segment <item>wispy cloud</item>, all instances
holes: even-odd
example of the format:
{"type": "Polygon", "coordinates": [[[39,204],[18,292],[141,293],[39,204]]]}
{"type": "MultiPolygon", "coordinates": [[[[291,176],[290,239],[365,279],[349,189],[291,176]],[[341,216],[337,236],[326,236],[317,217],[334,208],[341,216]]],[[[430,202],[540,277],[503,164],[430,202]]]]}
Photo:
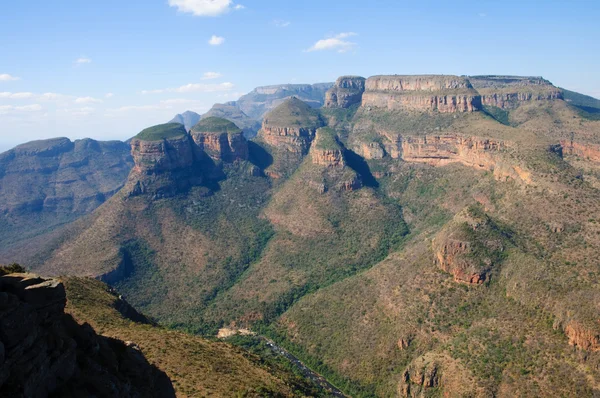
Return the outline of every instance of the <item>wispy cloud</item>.
{"type": "Polygon", "coordinates": [[[278,19],[272,22],[273,25],[279,28],[283,28],[287,27],[291,25],[291,22],[289,21],[278,19]]]}
{"type": "Polygon", "coordinates": [[[204,93],[229,91],[234,88],[234,84],[230,82],[225,82],[223,83],[214,84],[204,83],[192,83],[178,87],[174,88],[161,89],[153,90],[143,90],[141,93],[145,95],[148,94],[156,94],[172,92],[179,93],[206,92],[204,93]]]}
{"type": "Polygon", "coordinates": [[[218,72],[205,72],[203,75],[202,80],[208,80],[217,79],[223,76],[222,75],[222,74],[218,72]]]}
{"type": "Polygon", "coordinates": [[[103,102],[101,99],[98,99],[93,97],[87,96],[89,97],[79,97],[75,99],[75,103],[80,104],[100,103],[103,102]]]}
{"type": "Polygon", "coordinates": [[[9,74],[0,74],[0,81],[13,81],[20,80],[20,78],[18,77],[13,76],[9,74]]]}
{"type": "Polygon", "coordinates": [[[217,46],[222,45],[225,41],[225,39],[226,38],[215,35],[214,35],[209,39],[208,43],[213,46],[217,46]]]}
{"type": "Polygon", "coordinates": [[[236,4],[231,0],[169,0],[169,5],[178,9],[179,12],[190,13],[196,16],[211,17],[215,17],[229,12],[233,10],[239,10],[245,8],[244,5],[236,4]]]}
{"type": "Polygon", "coordinates": [[[76,66],[80,66],[82,65],[91,63],[92,61],[90,58],[86,57],[80,57],[74,61],[76,66]]]}
{"type": "Polygon", "coordinates": [[[33,104],[29,105],[21,106],[6,105],[0,106],[0,114],[7,114],[15,112],[33,112],[40,111],[44,108],[41,105],[37,104],[33,104]]]}
{"type": "Polygon", "coordinates": [[[109,99],[115,96],[114,95],[113,93],[107,93],[106,95],[105,93],[105,98],[109,99]]]}
{"type": "Polygon", "coordinates": [[[30,99],[34,97],[34,94],[30,92],[19,92],[15,93],[7,92],[0,92],[0,98],[11,99],[30,99]]]}
{"type": "Polygon", "coordinates": [[[350,41],[345,39],[350,37],[357,36],[357,34],[353,32],[345,32],[318,41],[311,47],[306,52],[321,51],[336,51],[340,53],[348,52],[356,47],[356,43],[350,41]]]}

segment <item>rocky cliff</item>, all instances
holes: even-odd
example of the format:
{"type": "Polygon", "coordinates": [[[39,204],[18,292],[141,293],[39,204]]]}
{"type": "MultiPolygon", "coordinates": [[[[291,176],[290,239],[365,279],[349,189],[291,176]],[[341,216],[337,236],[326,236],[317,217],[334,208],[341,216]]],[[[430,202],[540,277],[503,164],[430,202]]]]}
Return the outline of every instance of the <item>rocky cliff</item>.
{"type": "Polygon", "coordinates": [[[102,142],[86,139],[72,142],[65,137],[50,140],[30,142],[19,146],[0,155],[0,214],[26,215],[35,212],[81,215],[93,210],[122,187],[133,164],[126,144],[121,142],[102,142]]]}
{"type": "Polygon", "coordinates": [[[302,158],[308,153],[310,146],[318,128],[322,126],[323,122],[318,112],[302,101],[294,97],[289,99],[266,115],[258,138],[268,145],[273,153],[273,166],[266,172],[273,177],[279,177],[287,174],[297,166],[302,158]]]}
{"type": "Polygon", "coordinates": [[[85,396],[154,397],[175,397],[173,386],[166,375],[148,363],[141,352],[132,344],[127,345],[121,341],[100,336],[87,324],[80,325],[64,312],[66,301],[65,288],[59,280],[42,278],[36,275],[15,273],[0,277],[0,395],[8,397],[42,397],[46,396],[77,397],[85,396]]]}
{"type": "Polygon", "coordinates": [[[471,76],[468,79],[476,90],[480,93],[482,104],[486,106],[493,106],[504,109],[512,109],[517,107],[522,103],[536,101],[563,99],[562,91],[543,78],[539,77],[503,76],[471,76]]]}
{"type": "Polygon", "coordinates": [[[574,155],[596,163],[600,163],[600,145],[593,144],[587,143],[576,142],[571,140],[562,140],[560,143],[562,147],[563,154],[568,155],[574,155]]]}
{"type": "Polygon", "coordinates": [[[442,113],[471,112],[481,109],[481,97],[465,77],[437,75],[395,75],[393,76],[376,76],[368,78],[365,85],[365,91],[362,97],[362,107],[367,108],[371,107],[392,110],[419,111],[436,111],[442,113]]]}
{"type": "Polygon", "coordinates": [[[304,84],[288,84],[258,87],[251,92],[239,98],[236,104],[240,110],[253,119],[260,120],[270,111],[274,109],[290,98],[295,97],[301,100],[314,108],[318,108],[323,105],[326,92],[334,83],[321,83],[312,85],[304,84]]]}
{"type": "Polygon", "coordinates": [[[348,108],[353,105],[361,103],[363,94],[365,90],[365,78],[357,76],[344,76],[339,78],[338,78],[333,87],[328,90],[325,96],[325,100],[324,107],[329,108],[348,108]]]}
{"type": "Polygon", "coordinates": [[[222,162],[231,162],[248,159],[248,145],[240,129],[230,121],[214,117],[203,118],[188,134],[181,124],[168,124],[155,126],[141,132],[131,142],[131,150],[135,165],[129,177],[126,189],[128,195],[150,194],[155,198],[168,197],[188,188],[219,177],[222,162]]]}

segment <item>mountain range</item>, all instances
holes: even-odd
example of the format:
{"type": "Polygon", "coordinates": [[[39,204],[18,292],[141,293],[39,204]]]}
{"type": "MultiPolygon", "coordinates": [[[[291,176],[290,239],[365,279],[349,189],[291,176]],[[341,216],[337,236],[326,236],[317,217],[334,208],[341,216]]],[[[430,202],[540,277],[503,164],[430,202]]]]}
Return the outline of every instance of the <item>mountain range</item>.
{"type": "MultiPolygon", "coordinates": [[[[132,306],[176,335],[174,342],[211,337],[250,332],[280,346],[349,396],[416,397],[443,396],[594,396],[600,394],[600,270],[595,254],[600,246],[600,100],[562,89],[542,78],[516,76],[386,75],[369,77],[342,76],[334,84],[263,86],[235,102],[216,105],[192,125],[190,115],[140,132],[129,144],[58,140],[26,144],[0,155],[0,262],[18,262],[45,276],[69,275],[64,284],[79,291],[73,303],[111,288],[122,293],[132,306]]],[[[152,334],[112,332],[98,309],[79,316],[99,332],[123,340],[133,340],[171,381],[175,393],[184,395],[207,387],[158,358],[152,334]]],[[[270,366],[271,394],[294,395],[293,390],[317,388],[302,383],[288,390],[278,381],[294,379],[270,366]]],[[[255,388],[257,373],[253,373],[243,388],[255,388]]]]}

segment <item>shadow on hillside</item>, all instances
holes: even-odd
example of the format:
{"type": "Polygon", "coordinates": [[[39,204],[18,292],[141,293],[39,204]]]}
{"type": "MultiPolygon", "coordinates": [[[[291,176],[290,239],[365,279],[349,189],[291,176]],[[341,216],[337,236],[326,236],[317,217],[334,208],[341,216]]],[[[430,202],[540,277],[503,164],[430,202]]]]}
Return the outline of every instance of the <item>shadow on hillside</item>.
{"type": "Polygon", "coordinates": [[[358,173],[362,177],[363,183],[365,186],[373,188],[378,188],[379,184],[371,172],[368,164],[365,159],[356,153],[346,148],[345,151],[344,156],[347,162],[348,166],[358,173]]]}
{"type": "Polygon", "coordinates": [[[255,142],[251,141],[248,142],[249,158],[250,162],[257,166],[262,170],[264,170],[273,164],[273,159],[272,155],[267,152],[264,148],[255,142]]]}

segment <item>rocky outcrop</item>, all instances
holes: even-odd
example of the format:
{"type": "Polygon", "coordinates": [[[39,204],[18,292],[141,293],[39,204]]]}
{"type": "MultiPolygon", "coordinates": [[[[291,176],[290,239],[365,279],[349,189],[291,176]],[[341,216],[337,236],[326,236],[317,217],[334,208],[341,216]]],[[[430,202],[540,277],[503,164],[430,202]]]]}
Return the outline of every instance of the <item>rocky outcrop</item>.
{"type": "Polygon", "coordinates": [[[504,248],[504,238],[502,233],[493,221],[477,208],[469,208],[458,214],[455,219],[442,229],[433,241],[432,245],[437,266],[444,271],[453,275],[455,281],[470,284],[481,284],[488,280],[492,268],[500,262],[504,248]]]}
{"type": "Polygon", "coordinates": [[[184,134],[178,137],[164,139],[156,141],[148,141],[135,138],[131,141],[131,153],[134,160],[134,172],[142,174],[151,174],[168,172],[188,168],[194,163],[194,155],[192,146],[188,135],[184,131],[184,134]]]}
{"type": "Polygon", "coordinates": [[[274,109],[292,97],[298,98],[313,108],[318,108],[323,105],[326,91],[332,87],[333,83],[321,83],[312,85],[304,84],[288,84],[258,87],[251,92],[239,98],[236,102],[236,106],[243,112],[250,117],[256,120],[262,120],[268,112],[274,109]]]}
{"type": "Polygon", "coordinates": [[[346,164],[343,153],[343,147],[337,142],[337,138],[334,131],[329,128],[321,128],[317,130],[315,138],[310,151],[313,164],[324,166],[328,168],[334,168],[339,169],[344,168],[346,164]]]}
{"type": "Polygon", "coordinates": [[[473,86],[481,95],[482,104],[486,106],[492,106],[504,109],[512,109],[517,107],[521,104],[527,102],[563,99],[562,91],[543,78],[539,77],[503,76],[470,76],[469,80],[473,86]]]}
{"type": "Polygon", "coordinates": [[[199,155],[206,154],[215,161],[219,161],[232,162],[238,160],[248,160],[248,144],[241,130],[233,123],[225,119],[216,117],[206,117],[191,129],[190,134],[197,147],[194,148],[199,155]]]}
{"type": "Polygon", "coordinates": [[[423,112],[436,111],[442,113],[471,112],[481,110],[481,99],[479,95],[466,78],[456,76],[434,75],[419,75],[409,76],[396,75],[392,76],[377,76],[367,79],[362,101],[362,108],[380,108],[390,110],[419,111],[423,112]]]}
{"type": "Polygon", "coordinates": [[[577,321],[570,321],[564,329],[564,331],[569,340],[569,344],[584,350],[593,351],[600,351],[600,334],[592,329],[584,327],[577,321]]]}
{"type": "Polygon", "coordinates": [[[42,278],[32,274],[10,274],[0,277],[0,396],[13,397],[43,397],[48,395],[69,397],[86,396],[118,396],[123,397],[156,396],[174,396],[173,387],[165,374],[147,362],[142,353],[120,341],[99,336],[88,324],[80,325],[64,312],[66,301],[65,288],[59,280],[42,278]]]}
{"type": "Polygon", "coordinates": [[[585,143],[575,142],[571,140],[563,140],[559,143],[561,143],[562,149],[563,154],[572,155],[578,156],[585,159],[596,163],[600,163],[600,145],[591,144],[585,143]]]}
{"type": "Polygon", "coordinates": [[[365,86],[366,78],[355,76],[345,76],[338,78],[338,79],[332,88],[328,90],[325,96],[325,100],[324,107],[329,108],[348,108],[353,105],[361,103],[363,94],[365,90],[365,86]]]}
{"type": "Polygon", "coordinates": [[[19,146],[7,152],[0,154],[0,214],[23,215],[38,213],[78,216],[92,211],[119,190],[124,184],[133,164],[127,144],[120,142],[102,142],[86,139],[72,142],[64,137],[50,140],[30,142],[19,146]]]}

